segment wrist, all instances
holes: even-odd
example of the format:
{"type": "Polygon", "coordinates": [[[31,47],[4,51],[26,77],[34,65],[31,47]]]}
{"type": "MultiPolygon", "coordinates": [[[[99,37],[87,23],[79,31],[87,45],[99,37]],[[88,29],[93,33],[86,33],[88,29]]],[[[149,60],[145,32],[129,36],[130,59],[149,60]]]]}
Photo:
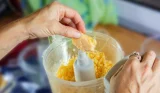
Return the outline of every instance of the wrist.
{"type": "Polygon", "coordinates": [[[0,48],[0,60],[16,46],[23,41],[29,38],[28,37],[28,36],[25,29],[25,24],[19,20],[18,20],[16,21],[15,21],[11,23],[6,25],[0,29],[0,45],[1,43],[0,48]]]}
{"type": "Polygon", "coordinates": [[[23,33],[24,33],[26,37],[27,35],[27,39],[32,39],[30,37],[32,33],[31,34],[31,30],[34,26],[32,22],[32,20],[33,20],[35,16],[33,15],[29,15],[31,16],[27,16],[21,19],[20,22],[22,26],[24,29],[23,33]]]}
{"type": "Polygon", "coordinates": [[[27,28],[27,22],[23,20],[26,20],[23,18],[19,20],[20,21],[16,23],[18,24],[15,24],[17,28],[18,29],[16,30],[21,29],[17,32],[21,35],[22,39],[22,40],[26,40],[29,39],[29,36],[27,28]]]}
{"type": "Polygon", "coordinates": [[[21,42],[29,38],[29,37],[26,30],[25,23],[20,20],[17,20],[5,26],[1,29],[1,36],[4,37],[4,35],[7,39],[5,40],[11,39],[12,40],[17,39],[17,42],[21,42]]]}

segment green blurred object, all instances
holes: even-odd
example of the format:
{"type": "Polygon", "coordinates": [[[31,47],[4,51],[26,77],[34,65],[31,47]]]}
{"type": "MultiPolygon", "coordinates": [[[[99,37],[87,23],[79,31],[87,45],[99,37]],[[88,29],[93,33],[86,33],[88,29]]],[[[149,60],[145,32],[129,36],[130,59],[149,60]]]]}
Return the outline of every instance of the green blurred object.
{"type": "MultiPolygon", "coordinates": [[[[87,29],[88,29],[92,30],[95,25],[100,23],[101,24],[112,24],[116,25],[118,24],[118,20],[116,10],[112,0],[56,0],[59,1],[61,3],[74,9],[80,14],[84,21],[87,29]]],[[[27,15],[37,10],[54,1],[55,0],[21,0],[23,4],[22,3],[23,10],[25,15],[27,15]]]]}
{"type": "MultiPolygon", "coordinates": [[[[92,29],[95,25],[99,23],[102,24],[117,24],[118,22],[118,21],[116,13],[115,7],[112,1],[113,0],[57,0],[63,4],[72,8],[79,12],[79,13],[82,17],[85,23],[87,28],[90,29],[92,29]]],[[[37,10],[54,1],[55,0],[21,0],[25,2],[25,7],[22,9],[24,10],[24,14],[27,15],[37,10]]]]}
{"type": "Polygon", "coordinates": [[[85,22],[87,28],[94,28],[92,27],[99,23],[102,24],[117,24],[118,22],[117,16],[116,14],[115,7],[112,1],[113,0],[69,0],[71,1],[67,0],[58,0],[62,3],[76,10],[80,13],[82,17],[85,22]]]}
{"type": "Polygon", "coordinates": [[[24,14],[24,15],[28,15],[33,12],[34,12],[48,4],[50,4],[50,3],[54,1],[52,0],[21,0],[21,4],[24,14]]]}

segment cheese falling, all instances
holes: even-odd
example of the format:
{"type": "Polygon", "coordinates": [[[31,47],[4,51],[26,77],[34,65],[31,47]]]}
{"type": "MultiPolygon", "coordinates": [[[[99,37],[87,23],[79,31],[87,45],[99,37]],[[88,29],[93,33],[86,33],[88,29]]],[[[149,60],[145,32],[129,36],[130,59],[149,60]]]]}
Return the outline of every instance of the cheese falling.
{"type": "Polygon", "coordinates": [[[94,51],[95,48],[97,43],[96,40],[89,36],[82,33],[81,37],[77,39],[72,39],[72,41],[73,45],[74,45],[79,49],[83,51],[94,51]]]}

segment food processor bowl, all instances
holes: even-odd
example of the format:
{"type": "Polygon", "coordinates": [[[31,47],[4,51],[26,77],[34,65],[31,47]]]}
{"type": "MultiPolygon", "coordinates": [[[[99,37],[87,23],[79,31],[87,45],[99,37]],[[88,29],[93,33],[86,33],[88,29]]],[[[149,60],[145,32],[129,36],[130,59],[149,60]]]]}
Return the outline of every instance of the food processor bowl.
{"type": "MultiPolygon", "coordinates": [[[[59,67],[62,62],[67,63],[69,59],[73,56],[77,56],[78,54],[78,49],[72,44],[72,40],[69,38],[68,38],[61,36],[54,36],[52,44],[46,49],[43,55],[43,64],[47,74],[51,87],[53,93],[104,93],[104,77],[99,78],[94,80],[79,82],[68,81],[60,79],[56,77],[56,73],[59,67]]],[[[86,34],[92,37],[97,40],[97,45],[95,50],[102,52],[105,54],[107,60],[111,60],[114,64],[120,60],[124,57],[124,54],[119,44],[115,39],[110,36],[109,35],[98,32],[87,32],[86,34]]]]}

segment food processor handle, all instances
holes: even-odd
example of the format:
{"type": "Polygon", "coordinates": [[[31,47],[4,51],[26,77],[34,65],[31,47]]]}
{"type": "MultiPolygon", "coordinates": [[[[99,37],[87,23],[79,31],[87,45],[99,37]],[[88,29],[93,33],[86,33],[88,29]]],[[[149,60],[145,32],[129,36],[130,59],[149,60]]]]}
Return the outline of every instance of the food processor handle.
{"type": "Polygon", "coordinates": [[[104,80],[105,90],[106,92],[104,93],[109,93],[110,89],[110,81],[111,77],[115,74],[122,65],[124,65],[127,60],[128,60],[129,56],[127,56],[125,57],[114,65],[111,69],[111,71],[110,69],[108,73],[105,77],[104,80]]]}
{"type": "Polygon", "coordinates": [[[111,77],[115,74],[120,67],[125,64],[126,61],[128,60],[129,56],[124,57],[123,59],[118,62],[116,62],[118,63],[114,65],[111,69],[111,71],[110,69],[108,73],[105,77],[105,80],[110,81],[111,77]]]}

